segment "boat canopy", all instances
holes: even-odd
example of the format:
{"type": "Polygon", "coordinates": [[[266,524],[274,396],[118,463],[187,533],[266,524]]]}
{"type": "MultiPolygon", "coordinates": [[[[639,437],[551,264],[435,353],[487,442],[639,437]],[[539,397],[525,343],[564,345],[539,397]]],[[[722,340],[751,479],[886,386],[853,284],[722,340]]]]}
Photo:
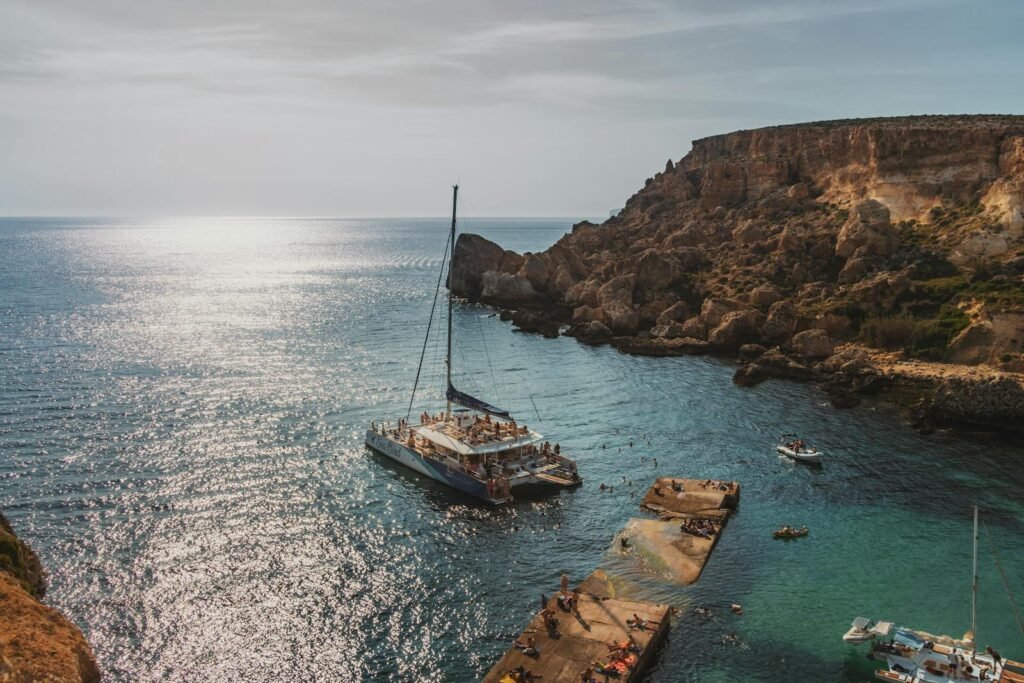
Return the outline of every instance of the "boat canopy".
{"type": "Polygon", "coordinates": [[[900,628],[895,630],[894,641],[909,648],[917,650],[921,649],[923,646],[925,641],[918,636],[915,632],[909,629],[904,629],[900,628]]]}
{"type": "Polygon", "coordinates": [[[511,419],[509,412],[494,406],[463,392],[459,391],[449,382],[446,394],[448,400],[470,409],[507,419],[511,419]]]}
{"type": "Polygon", "coordinates": [[[893,622],[879,621],[869,630],[869,633],[882,637],[887,637],[893,629],[893,622]]]}

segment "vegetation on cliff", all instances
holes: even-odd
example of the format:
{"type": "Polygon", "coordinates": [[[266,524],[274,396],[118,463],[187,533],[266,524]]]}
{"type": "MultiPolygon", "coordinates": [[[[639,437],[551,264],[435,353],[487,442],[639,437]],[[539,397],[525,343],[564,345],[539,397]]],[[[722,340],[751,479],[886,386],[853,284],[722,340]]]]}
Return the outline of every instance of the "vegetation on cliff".
{"type": "Polygon", "coordinates": [[[524,329],[556,334],[559,328],[587,343],[609,342],[628,352],[667,355],[705,351],[735,353],[745,346],[779,350],[801,362],[829,355],[836,344],[852,341],[884,349],[898,349],[910,358],[997,367],[1011,372],[1024,371],[1024,116],[939,116],[823,122],[736,132],[695,141],[690,153],[648,180],[619,213],[601,225],[581,223],[544,253],[518,255],[476,236],[464,235],[456,246],[453,287],[457,294],[514,311],[505,316],[524,329]]]}

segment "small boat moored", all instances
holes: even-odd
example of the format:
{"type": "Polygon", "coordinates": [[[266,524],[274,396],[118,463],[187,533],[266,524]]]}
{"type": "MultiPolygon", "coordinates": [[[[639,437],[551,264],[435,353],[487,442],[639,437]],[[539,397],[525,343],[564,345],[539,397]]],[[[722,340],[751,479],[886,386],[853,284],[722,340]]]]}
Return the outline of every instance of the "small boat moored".
{"type": "MultiPolygon", "coordinates": [[[[851,643],[870,642],[870,658],[883,662],[886,668],[874,671],[876,680],[900,683],[957,683],[961,681],[974,681],[980,683],[1024,683],[1024,663],[1005,658],[990,646],[981,651],[977,645],[976,610],[978,581],[977,560],[978,536],[978,508],[974,507],[974,514],[971,619],[971,628],[959,639],[904,627],[894,627],[893,623],[881,621],[872,625],[868,618],[858,617],[843,637],[844,641],[851,643]]],[[[1003,585],[1012,601],[1008,585],[1003,585]]]]}
{"type": "Polygon", "coordinates": [[[868,618],[858,617],[852,623],[851,627],[843,636],[843,641],[851,643],[862,643],[877,637],[884,638],[892,631],[893,623],[882,621],[872,624],[868,618]]]}
{"type": "Polygon", "coordinates": [[[773,533],[773,538],[781,540],[789,540],[803,537],[809,534],[809,529],[805,526],[798,528],[785,526],[773,533]]]}
{"type": "Polygon", "coordinates": [[[822,453],[817,449],[809,445],[803,440],[799,438],[794,434],[782,435],[776,449],[779,453],[788,457],[796,461],[817,464],[821,464],[822,453]]]}

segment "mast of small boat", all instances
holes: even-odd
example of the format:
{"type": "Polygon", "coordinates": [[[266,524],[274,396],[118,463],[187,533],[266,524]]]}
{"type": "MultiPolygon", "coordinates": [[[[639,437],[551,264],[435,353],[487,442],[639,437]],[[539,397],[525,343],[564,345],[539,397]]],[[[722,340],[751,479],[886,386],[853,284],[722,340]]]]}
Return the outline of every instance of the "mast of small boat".
{"type": "Polygon", "coordinates": [[[971,631],[971,637],[973,649],[976,653],[977,649],[976,614],[976,603],[978,584],[977,562],[978,550],[978,508],[976,504],[974,507],[973,532],[973,553],[972,576],[971,631]]]}
{"type": "MultiPolygon", "coordinates": [[[[448,283],[448,310],[447,333],[447,350],[446,359],[447,375],[446,398],[448,390],[452,385],[452,334],[453,290],[453,272],[456,226],[456,217],[458,185],[453,185],[453,203],[450,236],[450,241],[448,283]]],[[[446,405],[446,415],[451,416],[451,402],[449,398],[446,405]]]]}

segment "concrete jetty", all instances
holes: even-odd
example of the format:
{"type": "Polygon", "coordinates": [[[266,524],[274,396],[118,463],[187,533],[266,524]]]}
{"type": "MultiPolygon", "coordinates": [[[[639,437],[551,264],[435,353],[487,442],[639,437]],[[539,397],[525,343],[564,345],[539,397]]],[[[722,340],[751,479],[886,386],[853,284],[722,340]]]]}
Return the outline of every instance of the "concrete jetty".
{"type": "Polygon", "coordinates": [[[739,483],[711,480],[699,480],[671,477],[660,477],[650,487],[641,502],[641,507],[665,517],[726,517],[737,508],[739,502],[740,488],[739,483]]]}
{"type": "MultiPolygon", "coordinates": [[[[484,683],[522,683],[533,679],[515,673],[519,668],[546,683],[579,683],[582,673],[589,668],[596,669],[595,663],[609,664],[612,651],[609,646],[634,640],[636,661],[614,679],[626,683],[639,680],[653,661],[658,644],[665,638],[670,625],[671,606],[630,599],[617,593],[616,572],[597,569],[576,588],[579,599],[577,608],[571,612],[559,607],[556,598],[549,600],[544,608],[558,619],[557,628],[548,629],[541,610],[537,612],[516,640],[524,644],[532,637],[537,653],[529,656],[513,645],[483,679],[484,683]],[[627,623],[635,614],[648,623],[648,628],[640,629],[627,623]]],[[[610,550],[628,561],[635,557],[642,572],[651,572],[673,582],[692,584],[698,579],[731,513],[739,504],[739,483],[662,477],[655,481],[642,499],[641,508],[657,513],[660,519],[634,518],[615,537],[610,550]]],[[[595,680],[610,680],[595,671],[595,680]]]]}
{"type": "Polygon", "coordinates": [[[617,537],[619,552],[636,555],[645,567],[680,583],[691,584],[697,581],[721,535],[730,514],[739,505],[739,483],[664,477],[655,481],[643,498],[640,507],[659,514],[659,520],[633,518],[617,537]],[[689,527],[690,531],[681,530],[683,526],[689,527]]]}
{"type": "MultiPolygon", "coordinates": [[[[670,620],[670,606],[623,599],[605,598],[587,593],[586,588],[593,577],[589,577],[578,588],[580,595],[577,609],[572,613],[558,608],[556,597],[548,601],[548,608],[558,620],[557,631],[548,630],[539,611],[517,639],[522,643],[532,636],[539,654],[535,656],[526,655],[513,646],[483,679],[484,683],[498,683],[522,680],[509,673],[521,666],[545,683],[578,683],[584,671],[595,666],[595,662],[606,664],[610,661],[610,645],[626,642],[631,638],[639,651],[635,652],[636,662],[623,674],[613,680],[629,683],[640,679],[653,660],[655,651],[668,632],[670,620]],[[639,629],[626,623],[635,615],[647,622],[647,628],[639,629]]],[[[597,681],[605,680],[604,676],[595,672],[594,676],[597,681]]]]}

